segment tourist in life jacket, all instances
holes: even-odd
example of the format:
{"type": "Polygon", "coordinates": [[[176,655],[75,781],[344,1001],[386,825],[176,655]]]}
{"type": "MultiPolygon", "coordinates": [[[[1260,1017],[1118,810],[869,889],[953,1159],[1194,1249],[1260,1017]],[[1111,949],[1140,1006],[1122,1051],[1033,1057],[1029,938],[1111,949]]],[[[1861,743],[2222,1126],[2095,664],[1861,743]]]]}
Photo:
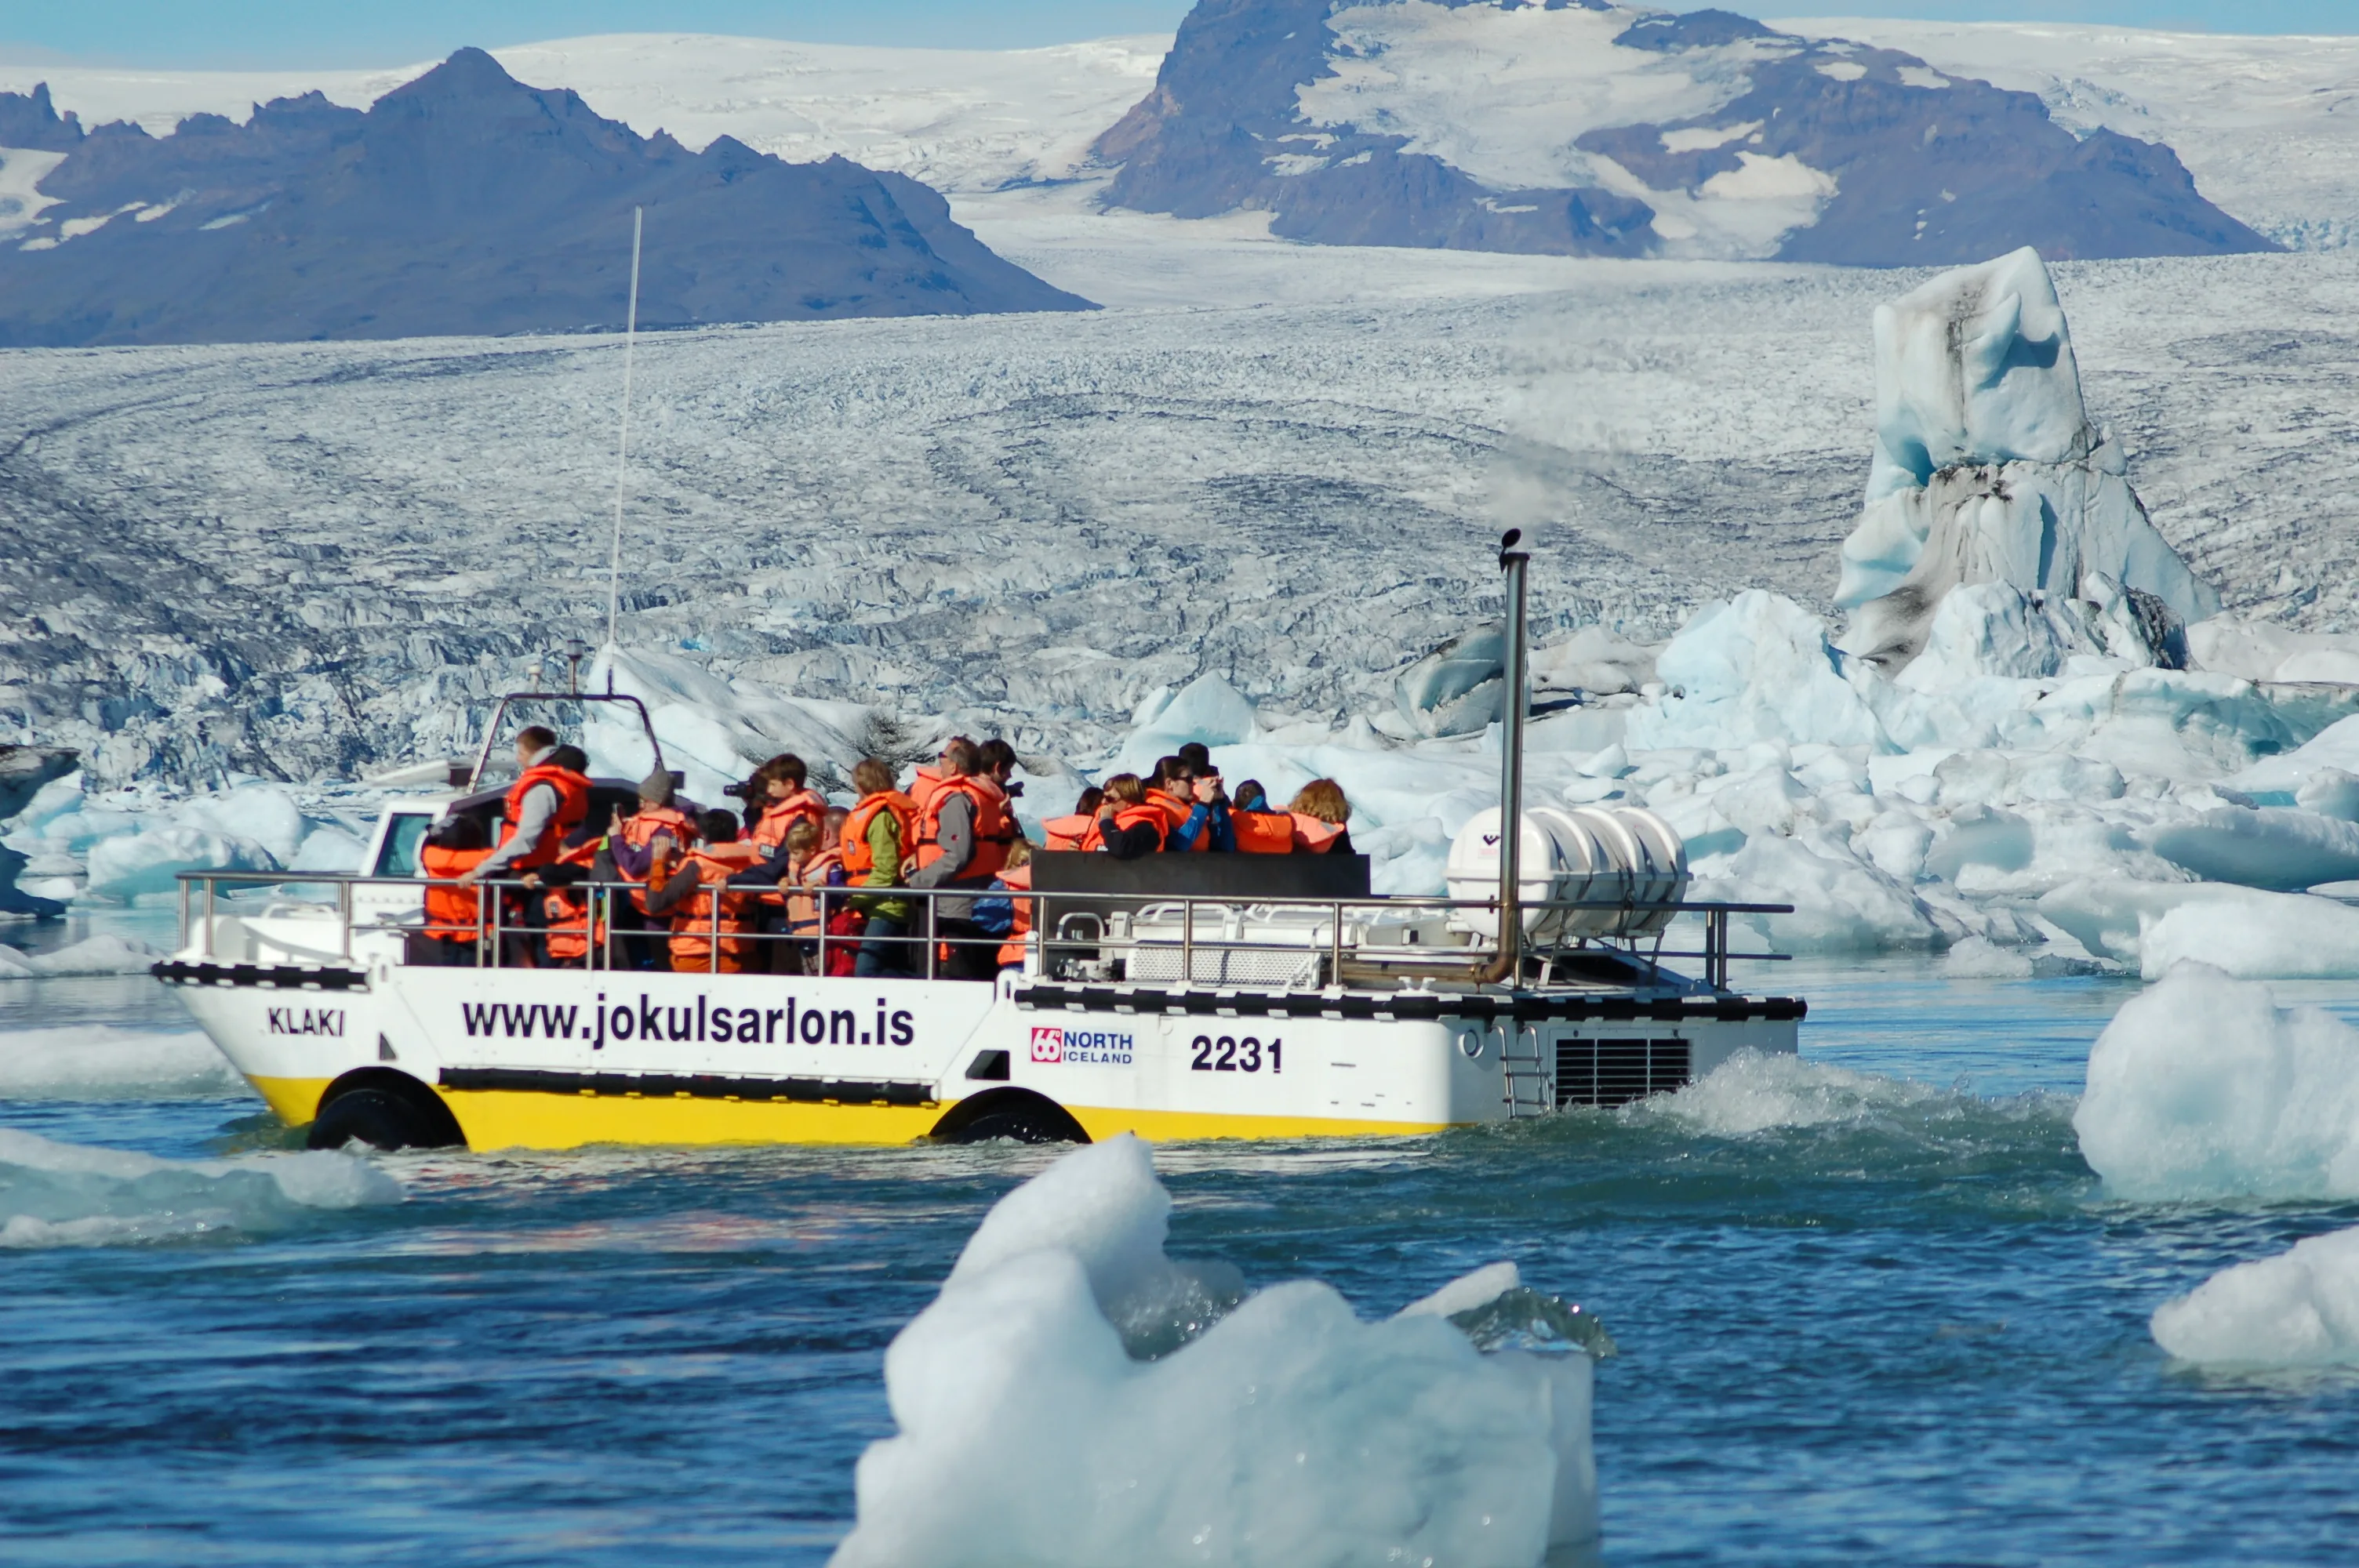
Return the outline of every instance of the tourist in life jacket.
{"type": "Polygon", "coordinates": [[[1201,770],[1180,754],[1161,758],[1147,785],[1147,800],[1167,815],[1165,849],[1175,851],[1234,850],[1236,842],[1228,821],[1228,806],[1219,775],[1207,765],[1201,770]]]}
{"type": "Polygon", "coordinates": [[[490,854],[488,836],[481,821],[470,816],[453,816],[434,825],[419,851],[419,871],[433,881],[423,893],[425,926],[408,942],[407,962],[422,966],[473,966],[479,962],[478,946],[482,925],[479,892],[454,884],[490,854]]]}
{"type": "Polygon", "coordinates": [[[1289,805],[1288,811],[1293,820],[1297,852],[1353,854],[1347,826],[1352,810],[1342,788],[1334,780],[1321,778],[1305,784],[1289,805]]]}
{"type": "Polygon", "coordinates": [[[1032,886],[1032,846],[1020,838],[1010,849],[1006,862],[993,884],[994,890],[1010,894],[1004,900],[995,899],[977,901],[977,925],[1006,938],[996,953],[996,968],[1002,972],[1023,965],[1028,935],[1034,928],[1034,901],[1026,895],[1032,886]]]}
{"type": "Polygon", "coordinates": [[[1096,830],[1096,816],[1104,797],[1103,790],[1094,784],[1082,790],[1071,815],[1046,820],[1042,825],[1045,836],[1044,849],[1060,851],[1096,850],[1103,847],[1096,830]]]}
{"type": "Polygon", "coordinates": [[[586,774],[586,757],[575,747],[560,748],[555,732],[537,724],[520,730],[515,746],[520,770],[504,802],[502,838],[495,849],[461,879],[469,882],[511,875],[556,861],[563,838],[587,819],[591,785],[586,774]]]}
{"type": "Polygon", "coordinates": [[[1229,810],[1229,818],[1237,850],[1247,853],[1279,854],[1292,853],[1295,848],[1295,824],[1289,814],[1275,809],[1267,800],[1265,787],[1256,780],[1246,780],[1238,785],[1229,810]]]}
{"type": "Polygon", "coordinates": [[[827,806],[823,797],[808,787],[808,771],[802,760],[793,753],[782,753],[763,763],[745,787],[750,838],[768,858],[776,855],[795,821],[809,820],[817,826],[822,821],[827,806]]]}
{"type": "MultiPolygon", "coordinates": [[[[679,849],[701,837],[695,821],[677,804],[675,783],[669,773],[658,767],[638,784],[636,811],[624,817],[618,806],[611,816],[605,851],[609,868],[600,872],[598,881],[647,883],[659,844],[667,848],[669,860],[676,865],[679,849]]],[[[612,899],[611,916],[619,936],[620,964],[634,969],[663,968],[669,959],[659,959],[660,946],[645,934],[650,925],[644,892],[636,890],[612,899]]],[[[669,923],[658,919],[651,924],[659,930],[669,923]]]]}
{"type": "Polygon", "coordinates": [[[754,941],[747,939],[755,925],[749,910],[754,895],[730,889],[730,879],[748,867],[760,851],[739,838],[738,816],[726,810],[712,810],[700,820],[698,841],[683,847],[676,860],[660,849],[653,865],[646,902],[648,914],[669,919],[672,934],[668,946],[673,972],[743,972],[754,941]],[[716,930],[720,937],[717,957],[714,943],[716,930]]]}
{"type": "MultiPolygon", "coordinates": [[[[905,879],[911,888],[982,891],[988,888],[1016,836],[1008,796],[998,782],[980,773],[980,749],[961,736],[944,745],[936,781],[919,808],[913,869],[905,879]]],[[[947,957],[938,954],[935,973],[952,979],[989,979],[996,973],[995,946],[974,923],[972,897],[936,897],[929,928],[925,911],[914,911],[920,929],[946,946],[947,957]]]]}
{"type": "Polygon", "coordinates": [[[1145,784],[1136,773],[1119,773],[1106,780],[1096,820],[1096,832],[1103,850],[1118,859],[1133,859],[1163,851],[1168,814],[1163,807],[1147,802],[1145,784]]]}
{"type": "MultiPolygon", "coordinates": [[[[901,885],[906,849],[916,842],[918,808],[915,800],[897,788],[892,769],[875,758],[865,758],[853,769],[853,783],[860,799],[846,816],[839,838],[842,863],[849,885],[861,889],[889,889],[901,885]]],[[[909,973],[908,941],[912,901],[873,893],[856,894],[848,902],[865,923],[853,973],[863,979],[909,973]]]]}

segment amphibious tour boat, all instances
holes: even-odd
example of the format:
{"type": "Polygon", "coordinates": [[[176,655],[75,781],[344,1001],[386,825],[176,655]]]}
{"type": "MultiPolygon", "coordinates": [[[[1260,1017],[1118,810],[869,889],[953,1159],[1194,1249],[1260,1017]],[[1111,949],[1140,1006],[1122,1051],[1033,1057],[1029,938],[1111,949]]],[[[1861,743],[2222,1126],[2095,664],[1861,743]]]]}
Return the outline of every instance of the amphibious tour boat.
{"type": "MultiPolygon", "coordinates": [[[[280,1119],[310,1128],[311,1145],[566,1147],[595,1143],[854,1142],[1092,1140],[1128,1130],[1155,1140],[1413,1134],[1629,1100],[1678,1088],[1741,1050],[1793,1052],[1803,1002],[1731,988],[1731,916],[1783,907],[1687,903],[1688,866],[1677,834],[1644,811],[1521,809],[1523,701],[1503,703],[1502,802],[1463,830],[1451,851],[1448,898],[1372,895],[1364,857],[1039,853],[1020,962],[989,981],[939,978],[931,892],[897,889],[918,908],[918,979],[804,975],[722,972],[717,928],[709,973],[635,968],[629,938],[600,915],[629,895],[627,884],[585,884],[598,936],[576,968],[518,968],[505,960],[503,898],[483,896],[473,968],[410,963],[426,907],[419,849],[438,819],[471,814],[497,827],[495,751],[509,715],[540,702],[637,708],[629,697],[524,693],[503,701],[473,768],[455,768],[447,792],[397,798],[379,819],[361,874],[185,872],[179,950],[154,968],[280,1119]],[[1667,951],[1672,933],[1701,932],[1700,946],[1667,951]],[[1665,967],[1671,958],[1701,959],[1700,979],[1665,967]]],[[[1506,691],[1525,692],[1525,555],[1511,532],[1501,547],[1508,611],[1506,691]]],[[[634,783],[594,780],[592,821],[636,804],[634,783]]]]}

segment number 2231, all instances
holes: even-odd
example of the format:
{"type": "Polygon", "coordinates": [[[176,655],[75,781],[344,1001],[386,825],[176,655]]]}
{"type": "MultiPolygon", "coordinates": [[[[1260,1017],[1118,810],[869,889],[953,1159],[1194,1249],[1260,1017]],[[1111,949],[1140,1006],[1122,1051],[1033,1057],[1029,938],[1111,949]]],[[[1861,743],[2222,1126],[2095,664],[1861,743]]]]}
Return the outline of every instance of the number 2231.
{"type": "Polygon", "coordinates": [[[1201,1071],[1256,1073],[1263,1070],[1266,1062],[1267,1070],[1275,1075],[1282,1070],[1282,1041],[1274,1038],[1266,1044],[1256,1037],[1208,1036],[1199,1034],[1192,1042],[1191,1070],[1201,1071]]]}

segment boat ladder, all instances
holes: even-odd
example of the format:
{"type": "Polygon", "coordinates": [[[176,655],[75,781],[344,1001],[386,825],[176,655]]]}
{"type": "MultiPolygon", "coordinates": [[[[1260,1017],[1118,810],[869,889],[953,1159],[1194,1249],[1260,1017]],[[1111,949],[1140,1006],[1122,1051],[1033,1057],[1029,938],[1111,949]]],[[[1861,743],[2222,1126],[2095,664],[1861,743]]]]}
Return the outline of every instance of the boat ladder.
{"type": "Polygon", "coordinates": [[[1547,1065],[1542,1055],[1538,1028],[1517,1025],[1504,1020],[1501,1024],[1501,1061],[1507,1116],[1512,1119],[1545,1114],[1552,1110],[1547,1065]]]}

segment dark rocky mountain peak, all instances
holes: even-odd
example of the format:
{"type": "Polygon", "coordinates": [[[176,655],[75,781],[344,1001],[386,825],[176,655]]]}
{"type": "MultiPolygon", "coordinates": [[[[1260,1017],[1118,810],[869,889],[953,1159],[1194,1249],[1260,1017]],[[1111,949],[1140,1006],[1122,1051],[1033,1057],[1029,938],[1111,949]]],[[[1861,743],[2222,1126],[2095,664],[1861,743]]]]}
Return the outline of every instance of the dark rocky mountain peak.
{"type": "MultiPolygon", "coordinates": [[[[647,239],[639,320],[655,327],[797,319],[1088,308],[995,254],[952,220],[941,196],[918,182],[839,159],[791,165],[723,136],[698,154],[661,132],[648,138],[596,114],[574,92],[520,84],[487,52],[466,49],[360,112],[312,93],[258,105],[243,125],[216,115],[191,116],[164,138],[79,136],[38,188],[49,203],[31,222],[0,233],[0,344],[69,344],[491,334],[619,327],[625,313],[632,208],[646,210],[647,239]]],[[[0,117],[62,126],[43,93],[0,103],[0,117]]]]}

